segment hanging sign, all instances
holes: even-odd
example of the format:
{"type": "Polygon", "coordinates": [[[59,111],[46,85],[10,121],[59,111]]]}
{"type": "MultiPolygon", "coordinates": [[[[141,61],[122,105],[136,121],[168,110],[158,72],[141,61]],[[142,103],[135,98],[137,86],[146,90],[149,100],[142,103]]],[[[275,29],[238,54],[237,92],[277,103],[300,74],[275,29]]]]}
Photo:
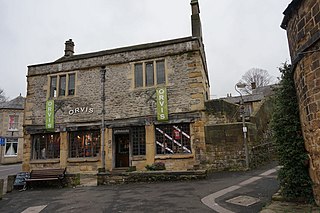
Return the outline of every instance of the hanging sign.
{"type": "Polygon", "coordinates": [[[168,119],[168,114],[167,97],[167,92],[166,88],[158,88],[156,89],[157,103],[157,120],[160,121],[167,121],[168,119]]]}
{"type": "Polygon", "coordinates": [[[48,100],[46,103],[46,129],[54,129],[54,100],[48,100]]]}

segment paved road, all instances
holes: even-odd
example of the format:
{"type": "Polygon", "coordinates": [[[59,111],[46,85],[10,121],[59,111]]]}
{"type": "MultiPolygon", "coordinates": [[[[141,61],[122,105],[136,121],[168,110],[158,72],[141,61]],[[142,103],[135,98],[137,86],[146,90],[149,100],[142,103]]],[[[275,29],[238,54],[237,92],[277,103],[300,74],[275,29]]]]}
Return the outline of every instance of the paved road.
{"type": "Polygon", "coordinates": [[[256,170],[245,172],[225,172],[213,173],[205,180],[177,182],[145,183],[140,183],[120,185],[113,185],[94,187],[64,188],[62,189],[41,189],[41,188],[20,192],[16,191],[6,194],[0,202],[0,212],[17,213],[23,212],[27,213],[31,212],[36,213],[41,211],[41,213],[52,212],[84,212],[88,213],[107,212],[164,212],[168,213],[173,212],[194,212],[196,213],[217,212],[200,201],[206,197],[212,195],[221,195],[215,196],[214,205],[230,212],[259,212],[264,205],[269,201],[271,197],[278,189],[278,183],[276,179],[276,172],[269,170],[276,167],[275,162],[262,168],[256,170]],[[258,203],[253,204],[248,207],[237,205],[226,201],[240,195],[245,195],[259,199],[258,203]],[[265,175],[261,175],[266,171],[272,171],[265,175]]]}
{"type": "Polygon", "coordinates": [[[14,175],[21,171],[21,164],[12,164],[8,165],[0,165],[0,179],[6,179],[8,175],[14,175]]]}

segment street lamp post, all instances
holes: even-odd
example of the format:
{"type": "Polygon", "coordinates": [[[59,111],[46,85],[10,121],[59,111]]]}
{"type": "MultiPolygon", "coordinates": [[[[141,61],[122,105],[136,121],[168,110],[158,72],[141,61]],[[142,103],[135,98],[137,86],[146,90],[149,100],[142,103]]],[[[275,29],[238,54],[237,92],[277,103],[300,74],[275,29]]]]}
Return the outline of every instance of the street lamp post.
{"type": "Polygon", "coordinates": [[[103,66],[100,71],[101,77],[101,99],[102,103],[101,118],[101,144],[102,154],[101,152],[102,167],[103,173],[105,170],[105,113],[106,115],[105,108],[105,99],[106,101],[105,92],[105,84],[106,78],[105,80],[106,71],[105,66],[103,66]]]}
{"type": "Polygon", "coordinates": [[[249,169],[249,155],[248,151],[247,134],[247,128],[245,124],[245,115],[244,106],[244,102],[242,94],[237,88],[245,88],[246,86],[247,85],[243,83],[239,83],[235,85],[235,89],[240,95],[241,100],[240,103],[240,107],[242,110],[241,109],[240,113],[242,117],[242,128],[244,144],[245,153],[246,169],[249,169]]]}

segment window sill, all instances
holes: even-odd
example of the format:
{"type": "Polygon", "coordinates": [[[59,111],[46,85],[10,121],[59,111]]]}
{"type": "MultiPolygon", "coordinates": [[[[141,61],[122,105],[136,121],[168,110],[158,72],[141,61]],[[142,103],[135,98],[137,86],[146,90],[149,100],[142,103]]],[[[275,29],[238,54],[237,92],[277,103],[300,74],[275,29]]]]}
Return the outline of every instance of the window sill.
{"type": "Polygon", "coordinates": [[[5,158],[16,158],[18,156],[16,155],[4,155],[5,158]]]}
{"type": "Polygon", "coordinates": [[[68,157],[67,162],[74,163],[90,162],[98,162],[99,160],[99,158],[97,157],[89,157],[85,158],[81,157],[83,158],[69,158],[68,157]]]}
{"type": "Polygon", "coordinates": [[[170,155],[157,155],[156,154],[155,159],[159,160],[174,159],[185,159],[194,158],[194,155],[192,154],[174,154],[170,155]]]}
{"type": "Polygon", "coordinates": [[[137,155],[139,156],[133,156],[132,159],[134,161],[141,161],[146,160],[146,156],[142,155],[144,156],[140,155],[142,156],[137,155]]]}
{"type": "Polygon", "coordinates": [[[60,163],[60,159],[41,159],[37,160],[32,160],[31,159],[30,164],[39,164],[54,163],[60,163]]]}

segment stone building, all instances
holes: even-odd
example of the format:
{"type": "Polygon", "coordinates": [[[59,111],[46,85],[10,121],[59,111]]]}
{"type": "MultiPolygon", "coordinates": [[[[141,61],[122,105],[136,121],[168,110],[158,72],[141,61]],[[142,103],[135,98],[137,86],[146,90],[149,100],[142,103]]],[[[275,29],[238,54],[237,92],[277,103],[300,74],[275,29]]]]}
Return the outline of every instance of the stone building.
{"type": "Polygon", "coordinates": [[[25,127],[25,135],[23,165],[23,170],[27,171],[37,168],[49,167],[54,168],[67,168],[67,173],[95,173],[100,168],[110,171],[118,168],[135,166],[137,170],[144,170],[146,166],[160,161],[165,163],[167,169],[181,170],[190,169],[199,164],[205,151],[205,137],[204,133],[205,117],[205,102],[209,96],[209,81],[201,30],[200,13],[198,1],[191,0],[191,10],[192,36],[188,37],[169,40],[83,54],[74,54],[74,43],[71,39],[65,42],[65,53],[63,57],[50,63],[40,64],[28,66],[27,83],[27,91],[24,123],[25,127]]]}
{"type": "Polygon", "coordinates": [[[23,128],[24,110],[24,106],[25,98],[20,95],[16,98],[10,101],[0,104],[0,164],[8,164],[13,163],[22,162],[23,146],[23,128]]]}
{"type": "Polygon", "coordinates": [[[243,99],[244,109],[244,111],[246,118],[249,118],[254,112],[258,110],[263,101],[274,94],[274,89],[278,86],[275,84],[271,85],[268,85],[255,88],[252,90],[252,94],[248,94],[240,96],[228,96],[221,99],[234,104],[241,104],[241,98],[243,99]]]}
{"type": "Polygon", "coordinates": [[[292,68],[294,71],[294,79],[297,90],[298,101],[299,103],[300,116],[305,144],[307,150],[309,155],[310,175],[314,184],[313,187],[315,198],[319,206],[320,202],[320,160],[319,156],[320,150],[319,148],[320,144],[320,0],[293,0],[284,11],[284,18],[282,22],[281,27],[287,31],[288,40],[292,64],[292,68]]]}

